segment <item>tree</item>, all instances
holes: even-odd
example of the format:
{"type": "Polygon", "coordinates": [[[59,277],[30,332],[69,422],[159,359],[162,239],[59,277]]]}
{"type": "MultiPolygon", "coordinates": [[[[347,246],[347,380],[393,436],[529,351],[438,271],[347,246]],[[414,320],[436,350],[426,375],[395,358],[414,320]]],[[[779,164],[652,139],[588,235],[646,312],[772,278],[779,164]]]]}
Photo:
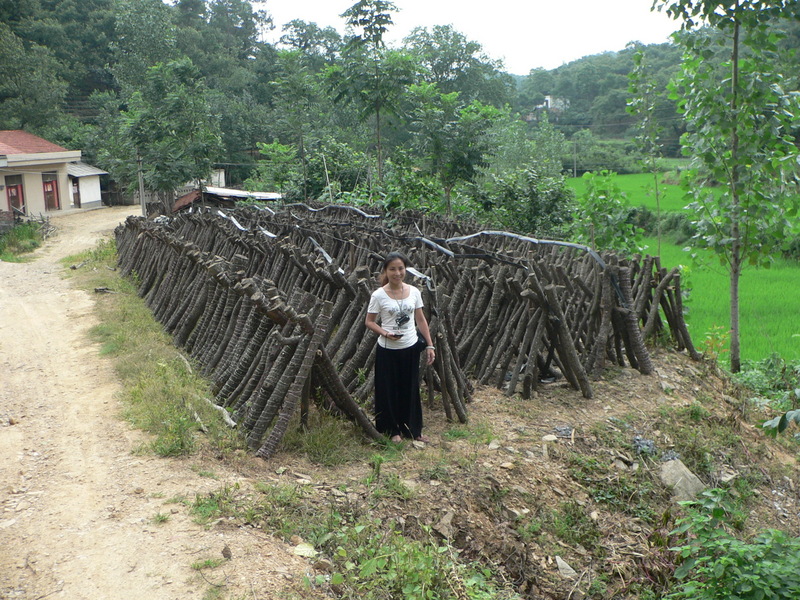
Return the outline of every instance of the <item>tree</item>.
{"type": "Polygon", "coordinates": [[[286,191],[286,184],[297,178],[298,172],[297,150],[293,147],[282,144],[276,140],[269,144],[263,143],[258,144],[259,152],[264,158],[260,161],[256,172],[246,183],[248,189],[253,189],[269,191],[278,191],[284,195],[286,191]]]}
{"type": "Polygon", "coordinates": [[[412,127],[415,134],[415,146],[423,154],[428,171],[438,176],[444,191],[444,199],[447,212],[451,212],[451,193],[456,183],[473,181],[480,173],[480,169],[488,167],[492,146],[489,133],[493,124],[500,116],[500,112],[493,107],[474,101],[468,104],[461,103],[458,92],[447,94],[440,93],[435,85],[423,83],[409,89],[415,105],[412,115],[412,127]]]}
{"type": "Polygon", "coordinates": [[[383,35],[392,23],[391,13],[398,11],[393,3],[382,0],[361,0],[342,14],[350,27],[360,29],[361,33],[350,38],[343,50],[341,60],[327,70],[328,80],[334,93],[334,101],[355,105],[363,121],[373,116],[375,120],[375,130],[378,182],[383,180],[383,152],[381,132],[382,115],[396,111],[400,97],[406,86],[412,83],[417,69],[415,61],[409,54],[394,50],[387,50],[383,41],[383,35]]]}
{"type": "Polygon", "coordinates": [[[176,31],[172,19],[173,11],[160,0],[118,0],[118,11],[115,26],[115,40],[111,45],[114,58],[112,72],[125,97],[144,83],[148,68],[160,62],[166,62],[174,58],[176,46],[176,31]]]}
{"type": "Polygon", "coordinates": [[[425,81],[436,84],[442,93],[459,92],[462,99],[466,101],[477,99],[484,103],[500,107],[511,101],[514,83],[510,76],[501,72],[502,63],[491,59],[482,53],[482,46],[477,42],[467,39],[465,35],[457,31],[450,25],[436,25],[431,30],[421,27],[415,28],[404,40],[405,45],[421,64],[425,81]]]}
{"type": "Polygon", "coordinates": [[[630,255],[638,251],[642,231],[633,222],[632,211],[625,200],[625,195],[614,180],[616,173],[604,170],[599,172],[587,172],[582,176],[586,181],[586,191],[577,201],[578,207],[573,238],[577,241],[591,246],[599,251],[612,250],[630,255]]]}
{"type": "Polygon", "coordinates": [[[137,159],[141,159],[143,175],[148,188],[169,196],[177,187],[206,178],[210,175],[213,163],[218,160],[221,149],[219,126],[206,101],[206,89],[199,73],[189,59],[184,58],[166,63],[159,63],[148,70],[142,86],[123,104],[112,93],[96,98],[105,105],[99,119],[99,134],[95,141],[99,163],[130,191],[135,188],[137,159]]]}
{"type": "Polygon", "coordinates": [[[13,129],[32,128],[40,131],[59,118],[67,87],[66,83],[59,77],[60,67],[56,59],[47,48],[34,44],[27,47],[21,39],[13,33],[9,26],[0,22],[0,129],[13,129]]]}
{"type": "Polygon", "coordinates": [[[307,23],[301,20],[293,20],[282,26],[283,34],[280,39],[280,43],[301,52],[310,65],[318,70],[335,59],[341,50],[342,42],[340,34],[332,27],[319,28],[316,23],[307,23]]]}
{"type": "Polygon", "coordinates": [[[628,103],[628,111],[639,118],[638,132],[636,138],[637,145],[642,153],[641,163],[645,170],[650,173],[653,179],[653,190],[656,202],[657,214],[657,234],[658,254],[661,255],[661,225],[662,227],[659,181],[659,171],[658,160],[661,155],[661,149],[660,136],[662,128],[656,117],[656,102],[657,90],[656,85],[649,75],[648,65],[643,51],[637,51],[634,55],[634,68],[629,75],[629,92],[633,95],[628,103]]]}
{"type": "Polygon", "coordinates": [[[673,87],[673,96],[688,123],[683,150],[693,161],[686,181],[688,195],[693,201],[689,208],[697,217],[695,242],[698,247],[714,250],[728,271],[730,283],[730,371],[737,372],[741,369],[739,319],[739,283],[744,265],[769,266],[772,254],[784,243],[788,216],[796,214],[797,202],[789,192],[796,186],[798,150],[791,135],[800,118],[797,95],[784,92],[782,75],[770,69],[770,59],[777,50],[775,32],[770,30],[769,23],[794,11],[796,3],[785,0],[740,0],[721,2],[717,0],[660,0],[657,4],[675,18],[683,19],[682,30],[689,30],[706,22],[712,30],[676,37],[684,49],[682,72],[673,87]],[[721,193],[715,194],[708,189],[710,185],[721,185],[721,193]],[[726,56],[723,61],[713,59],[726,56]]]}

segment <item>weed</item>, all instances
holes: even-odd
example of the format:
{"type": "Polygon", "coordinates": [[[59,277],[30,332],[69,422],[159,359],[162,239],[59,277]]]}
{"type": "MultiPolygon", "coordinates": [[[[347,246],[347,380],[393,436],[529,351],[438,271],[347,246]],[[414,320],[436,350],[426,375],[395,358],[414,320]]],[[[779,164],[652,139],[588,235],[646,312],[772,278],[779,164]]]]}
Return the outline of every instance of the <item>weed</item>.
{"type": "Polygon", "coordinates": [[[403,598],[407,600],[422,600],[453,597],[454,591],[458,590],[458,597],[466,600],[519,598],[512,592],[492,582],[492,571],[459,562],[457,552],[433,537],[427,529],[423,530],[424,540],[411,539],[394,530],[394,525],[380,520],[369,520],[342,527],[333,532],[323,548],[332,558],[336,569],[331,576],[330,584],[337,586],[345,597],[375,600],[390,598],[403,598]]]}
{"type": "Polygon", "coordinates": [[[223,558],[208,558],[192,563],[191,568],[195,570],[199,571],[207,569],[213,569],[225,563],[227,561],[223,558]]]}
{"type": "Polygon", "coordinates": [[[191,513],[195,516],[194,521],[200,524],[208,524],[212,519],[228,516],[233,516],[236,512],[235,493],[239,488],[238,484],[231,486],[226,486],[218,491],[203,495],[196,495],[195,499],[191,507],[191,513]]]}
{"type": "Polygon", "coordinates": [[[538,538],[542,532],[544,524],[540,518],[536,517],[529,517],[518,522],[516,526],[516,530],[523,542],[528,543],[538,538]]]}
{"type": "Polygon", "coordinates": [[[618,472],[595,458],[573,453],[568,458],[570,475],[584,486],[591,497],[596,502],[602,503],[620,512],[640,518],[647,522],[651,522],[654,518],[653,503],[653,495],[656,490],[652,480],[648,474],[643,472],[618,472]]]}
{"type": "Polygon", "coordinates": [[[444,460],[441,460],[433,465],[422,470],[419,475],[419,478],[424,481],[438,481],[447,482],[452,481],[452,476],[449,468],[447,464],[444,460]]]}
{"type": "Polygon", "coordinates": [[[219,478],[217,474],[212,471],[206,470],[201,467],[197,465],[193,465],[189,468],[199,476],[216,480],[219,478]]]}
{"type": "Polygon", "coordinates": [[[403,500],[408,500],[414,496],[414,491],[400,479],[398,475],[394,474],[389,474],[378,481],[372,492],[372,496],[376,499],[393,498],[403,500]]]}
{"type": "Polygon", "coordinates": [[[563,502],[558,509],[553,510],[551,524],[553,534],[559,539],[570,544],[580,544],[585,548],[595,552],[595,557],[603,554],[602,545],[600,545],[601,533],[597,525],[590,517],[582,506],[575,501],[563,502]]]}
{"type": "Polygon", "coordinates": [[[695,402],[688,407],[686,411],[689,419],[690,420],[697,423],[701,422],[708,418],[710,414],[703,406],[695,402]]]}
{"type": "Polygon", "coordinates": [[[11,262],[21,262],[21,255],[31,252],[42,245],[41,224],[32,221],[20,224],[14,227],[6,233],[0,236],[0,261],[11,262]]]}
{"type": "Polygon", "coordinates": [[[681,503],[690,513],[678,522],[674,534],[684,536],[682,545],[677,548],[681,563],[674,575],[680,582],[675,590],[666,597],[672,600],[710,600],[720,598],[773,598],[777,600],[788,600],[800,597],[800,579],[796,576],[800,570],[800,538],[793,538],[781,531],[769,530],[760,533],[747,544],[728,533],[725,526],[742,518],[743,514],[725,490],[714,489],[703,492],[697,501],[681,503]]]}
{"type": "Polygon", "coordinates": [[[487,444],[496,438],[491,428],[487,423],[471,423],[467,425],[461,425],[452,427],[443,433],[443,437],[447,440],[453,441],[458,440],[466,440],[478,444],[487,444]]]}
{"type": "Polygon", "coordinates": [[[166,523],[170,519],[170,515],[165,513],[157,512],[152,518],[153,524],[161,524],[166,523]]]}
{"type": "Polygon", "coordinates": [[[369,463],[372,469],[370,474],[366,480],[367,485],[371,485],[380,479],[381,473],[381,469],[382,465],[385,460],[384,456],[380,454],[375,454],[370,458],[369,463]]]}
{"type": "Polygon", "coordinates": [[[361,437],[354,427],[349,424],[344,424],[342,420],[322,411],[315,411],[311,416],[311,422],[307,429],[297,427],[289,429],[283,440],[283,448],[288,451],[304,454],[311,462],[326,466],[335,466],[354,461],[363,461],[367,452],[366,446],[361,441],[361,437]]]}

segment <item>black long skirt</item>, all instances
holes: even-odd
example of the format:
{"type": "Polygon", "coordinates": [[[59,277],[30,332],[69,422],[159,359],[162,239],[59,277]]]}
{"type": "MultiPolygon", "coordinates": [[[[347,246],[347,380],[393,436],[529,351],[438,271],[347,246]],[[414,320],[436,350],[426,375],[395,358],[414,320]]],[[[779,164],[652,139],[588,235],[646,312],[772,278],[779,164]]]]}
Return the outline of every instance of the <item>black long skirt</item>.
{"type": "Polygon", "coordinates": [[[412,347],[398,350],[389,350],[378,345],[376,349],[375,370],[375,402],[376,430],[390,437],[397,435],[414,439],[421,436],[423,423],[419,384],[419,372],[420,352],[412,347]]]}

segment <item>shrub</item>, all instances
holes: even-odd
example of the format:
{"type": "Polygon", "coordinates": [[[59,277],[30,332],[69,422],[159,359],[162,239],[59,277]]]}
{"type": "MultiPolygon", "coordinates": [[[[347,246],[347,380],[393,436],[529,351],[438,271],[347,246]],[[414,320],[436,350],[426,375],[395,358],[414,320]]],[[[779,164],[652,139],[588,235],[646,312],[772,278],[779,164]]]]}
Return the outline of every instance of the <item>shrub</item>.
{"type": "Polygon", "coordinates": [[[686,517],[678,521],[678,526],[673,533],[686,536],[684,544],[675,548],[682,562],[675,572],[675,576],[680,582],[674,590],[665,597],[669,600],[720,600],[734,598],[755,600],[765,598],[776,600],[793,600],[800,597],[800,538],[793,538],[777,530],[766,530],[747,542],[734,538],[726,529],[727,522],[736,517],[737,511],[724,490],[716,489],[704,492],[700,500],[681,503],[690,511],[686,517]]]}

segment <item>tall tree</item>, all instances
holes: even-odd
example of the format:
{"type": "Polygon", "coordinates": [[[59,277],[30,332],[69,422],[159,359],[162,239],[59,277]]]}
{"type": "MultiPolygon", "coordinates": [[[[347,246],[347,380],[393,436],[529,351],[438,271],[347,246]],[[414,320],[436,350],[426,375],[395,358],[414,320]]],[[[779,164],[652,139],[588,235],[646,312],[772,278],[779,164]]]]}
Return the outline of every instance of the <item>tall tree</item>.
{"type": "Polygon", "coordinates": [[[176,46],[176,32],[173,20],[173,9],[167,6],[160,0],[117,0],[117,17],[115,27],[115,40],[112,44],[114,59],[112,71],[125,97],[144,83],[148,68],[160,62],[166,62],[174,58],[176,46]]]}
{"type": "Polygon", "coordinates": [[[435,83],[442,93],[459,92],[461,98],[466,101],[476,99],[486,104],[502,107],[512,100],[514,84],[510,76],[502,72],[502,62],[491,59],[483,53],[481,44],[467,39],[465,35],[457,31],[450,25],[438,25],[429,30],[423,27],[417,27],[404,40],[405,45],[413,55],[417,57],[423,69],[423,78],[430,83],[435,83]]]}
{"type": "Polygon", "coordinates": [[[206,88],[198,71],[187,57],[166,63],[159,63],[148,69],[143,85],[129,97],[123,110],[117,112],[118,103],[110,96],[106,98],[108,108],[104,120],[104,138],[98,152],[101,162],[115,177],[125,181],[130,189],[135,181],[133,174],[139,158],[148,189],[164,193],[170,200],[172,191],[180,186],[206,178],[210,175],[213,163],[218,160],[221,147],[219,126],[206,101],[206,88]]]}
{"type": "Polygon", "coordinates": [[[492,145],[489,133],[493,124],[500,117],[500,112],[493,107],[474,101],[468,104],[461,103],[457,92],[442,95],[433,84],[422,83],[411,87],[411,93],[416,107],[412,115],[416,146],[425,158],[427,169],[439,178],[444,191],[444,201],[447,212],[451,212],[452,207],[451,196],[453,188],[460,182],[473,182],[483,168],[488,168],[492,145]]]}
{"type": "Polygon", "coordinates": [[[413,80],[416,70],[416,61],[407,53],[386,49],[383,36],[393,22],[391,14],[398,10],[393,3],[383,0],[360,0],[342,14],[350,28],[361,31],[350,38],[343,51],[340,62],[328,68],[328,79],[334,92],[335,101],[343,101],[355,105],[363,120],[373,116],[375,123],[375,132],[378,182],[383,180],[383,149],[381,129],[383,115],[396,111],[402,92],[413,80]]]}
{"type": "Polygon", "coordinates": [[[712,31],[677,36],[685,51],[681,74],[674,87],[674,95],[686,120],[685,152],[693,159],[688,181],[688,193],[694,201],[692,209],[696,216],[696,245],[713,249],[727,268],[730,281],[730,356],[732,373],[741,369],[739,314],[739,282],[745,264],[768,266],[772,255],[783,242],[788,216],[796,212],[796,199],[789,192],[797,183],[797,148],[790,134],[800,118],[797,96],[784,91],[782,75],[770,69],[769,58],[777,51],[776,38],[768,24],[796,9],[796,2],[785,0],[660,0],[657,5],[682,22],[682,29],[687,30],[707,23],[712,31]],[[720,194],[713,194],[708,188],[709,183],[723,186],[720,194]],[[725,56],[722,62],[712,59],[725,56]]]}
{"type": "Polygon", "coordinates": [[[325,64],[330,63],[337,57],[342,45],[342,39],[339,33],[332,27],[321,28],[315,23],[310,23],[300,20],[293,20],[282,26],[283,35],[279,38],[281,44],[300,51],[308,64],[317,69],[321,69],[325,64]]]}
{"type": "Polygon", "coordinates": [[[661,148],[660,136],[662,128],[656,117],[656,106],[657,89],[648,65],[645,52],[639,49],[634,55],[634,68],[629,75],[629,91],[631,95],[628,104],[628,111],[639,118],[638,131],[635,139],[638,147],[642,154],[640,162],[644,168],[652,177],[652,187],[656,202],[657,236],[658,254],[661,255],[661,233],[662,225],[659,180],[660,172],[659,159],[661,155],[661,148]]]}
{"type": "Polygon", "coordinates": [[[67,88],[66,83],[59,77],[60,67],[56,59],[47,48],[34,44],[27,45],[4,23],[0,23],[0,129],[15,129],[30,128],[40,131],[54,120],[58,119],[67,88]]]}

